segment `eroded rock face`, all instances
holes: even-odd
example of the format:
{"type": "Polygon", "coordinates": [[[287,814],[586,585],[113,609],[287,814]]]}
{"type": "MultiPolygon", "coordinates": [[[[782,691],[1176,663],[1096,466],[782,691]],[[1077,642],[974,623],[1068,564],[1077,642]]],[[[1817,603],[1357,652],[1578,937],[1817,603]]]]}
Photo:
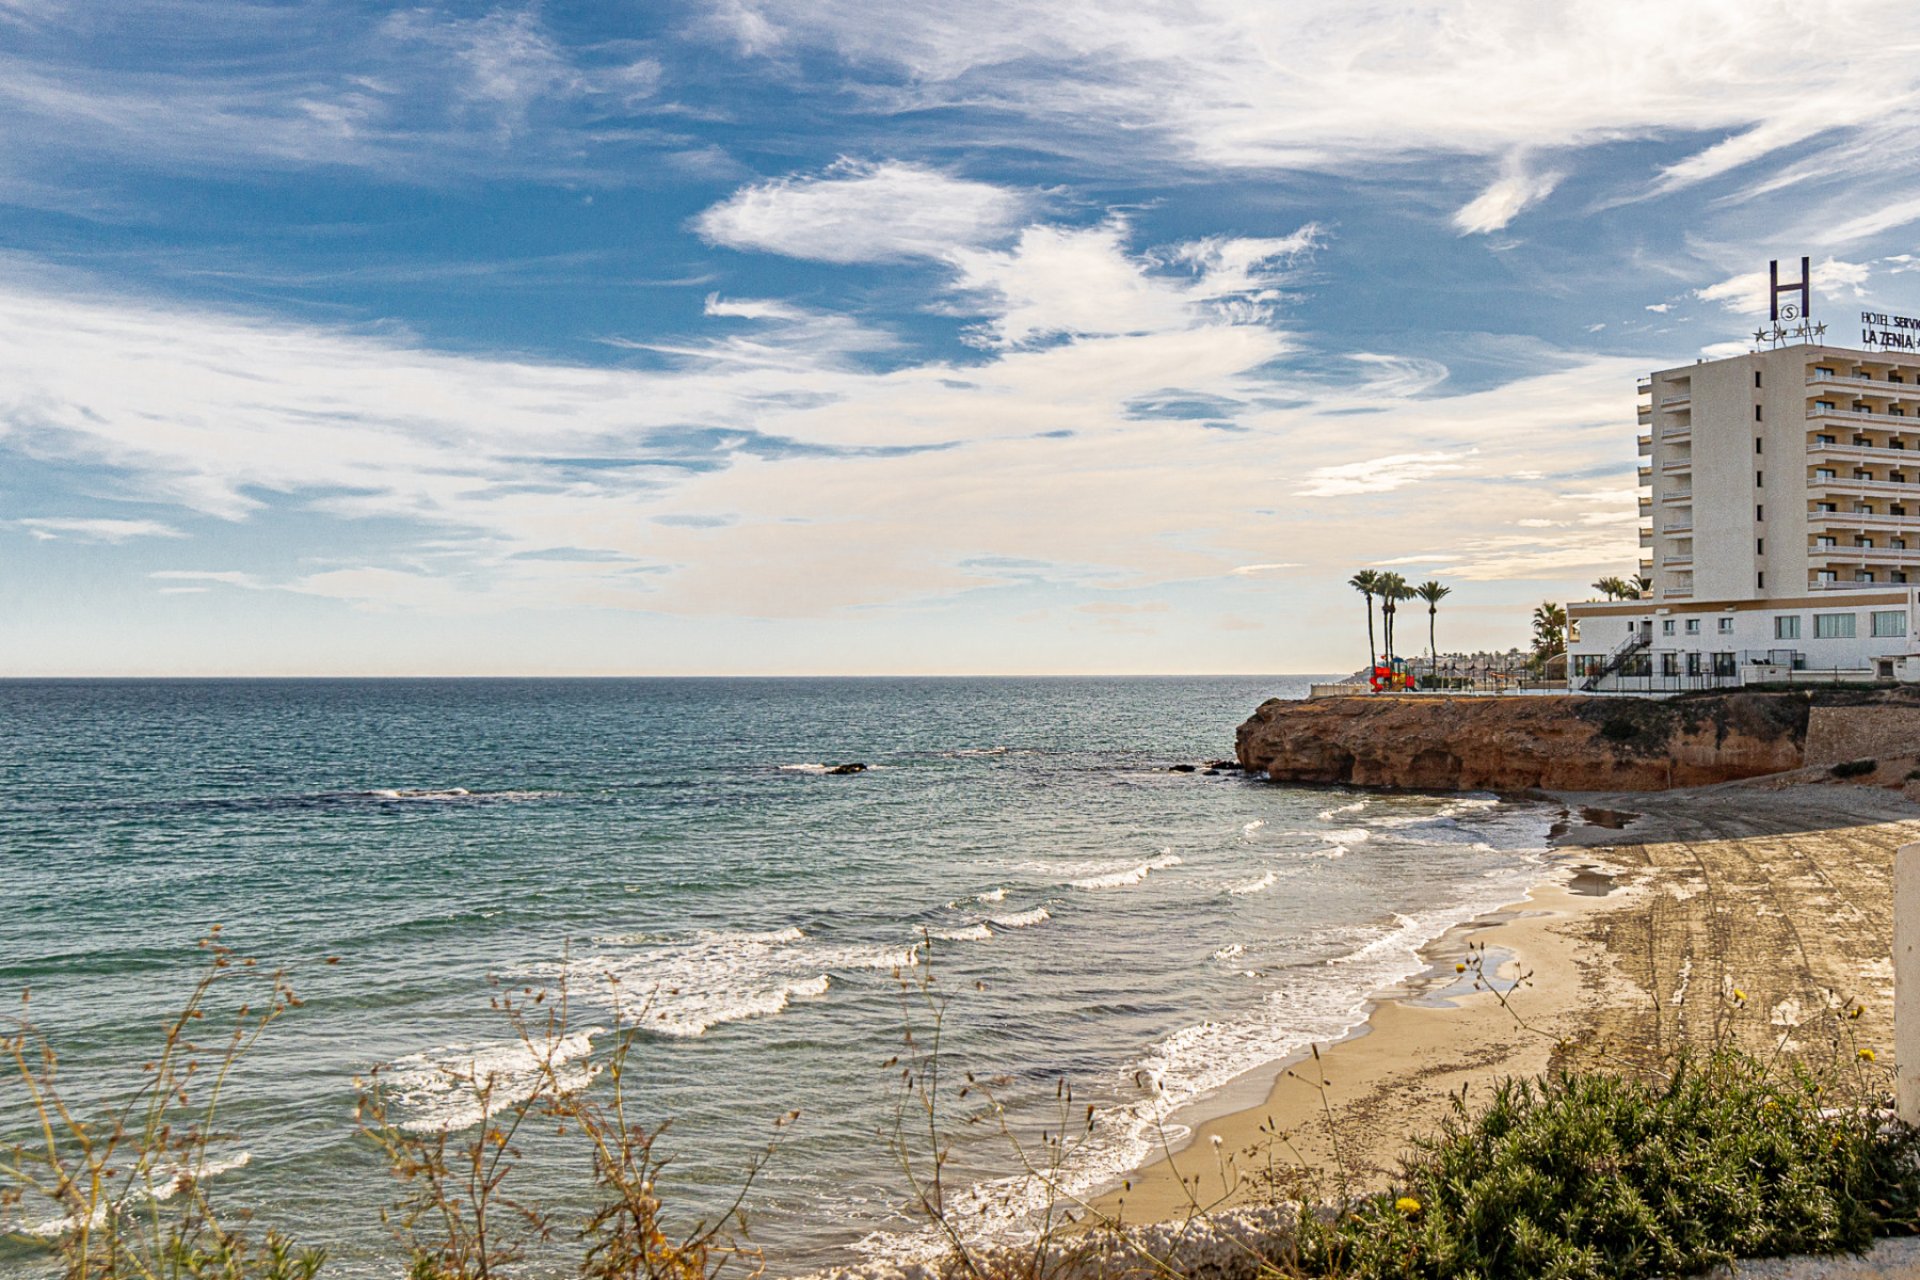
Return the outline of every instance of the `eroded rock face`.
{"type": "Polygon", "coordinates": [[[1237,758],[1247,770],[1265,770],[1274,781],[1401,787],[1424,790],[1655,790],[1715,783],[1798,768],[1802,765],[1810,699],[1805,693],[1728,693],[1659,701],[1578,696],[1444,697],[1352,696],[1303,701],[1268,700],[1237,730],[1237,758]]]}

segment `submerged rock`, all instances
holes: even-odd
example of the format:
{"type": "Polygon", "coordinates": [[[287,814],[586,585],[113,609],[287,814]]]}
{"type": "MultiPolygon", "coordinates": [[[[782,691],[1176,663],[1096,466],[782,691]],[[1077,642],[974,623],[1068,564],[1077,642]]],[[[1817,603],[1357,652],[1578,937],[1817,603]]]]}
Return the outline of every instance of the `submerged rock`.
{"type": "Polygon", "coordinates": [[[868,771],[869,766],[861,762],[851,762],[832,766],[824,771],[829,775],[847,775],[856,774],[868,771]]]}

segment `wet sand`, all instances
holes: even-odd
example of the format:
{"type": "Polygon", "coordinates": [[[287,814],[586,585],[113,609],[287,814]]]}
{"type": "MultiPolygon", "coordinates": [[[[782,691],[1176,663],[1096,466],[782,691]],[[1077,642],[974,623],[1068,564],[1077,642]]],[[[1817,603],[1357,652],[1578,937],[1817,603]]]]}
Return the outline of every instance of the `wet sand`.
{"type": "Polygon", "coordinates": [[[1264,1104],[1199,1123],[1187,1145],[1148,1165],[1093,1205],[1102,1214],[1133,1223],[1183,1217],[1198,1210],[1304,1193],[1325,1196],[1388,1186],[1412,1139],[1437,1127],[1462,1093],[1469,1108],[1501,1078],[1536,1075],[1554,1066],[1606,1062],[1625,1070],[1659,1061],[1676,1049],[1730,1037],[1757,1049],[1820,1053],[1842,1024],[1830,1011],[1857,1000],[1864,1012],[1843,1031],[1890,1059],[1892,1042],[1891,865],[1898,845],[1920,839],[1920,805],[1888,787],[1832,785],[1785,777],[1676,792],[1560,796],[1568,811],[1555,868],[1525,900],[1451,932],[1427,949],[1428,974],[1381,996],[1364,1028],[1313,1058],[1281,1064],[1264,1104]],[[1497,982],[1508,1001],[1471,986],[1477,972],[1497,982]]]}

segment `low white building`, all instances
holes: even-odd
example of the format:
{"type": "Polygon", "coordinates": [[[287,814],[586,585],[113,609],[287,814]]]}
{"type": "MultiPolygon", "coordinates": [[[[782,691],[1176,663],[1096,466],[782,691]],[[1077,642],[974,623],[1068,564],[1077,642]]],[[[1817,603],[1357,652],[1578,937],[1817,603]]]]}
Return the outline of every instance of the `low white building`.
{"type": "Polygon", "coordinates": [[[1913,641],[1920,628],[1920,590],[1902,587],[1871,590],[1823,591],[1792,598],[1735,601],[1635,600],[1570,606],[1578,631],[1570,646],[1569,679],[1572,688],[1611,691],[1661,692],[1785,681],[1920,679],[1920,653],[1913,641]]]}

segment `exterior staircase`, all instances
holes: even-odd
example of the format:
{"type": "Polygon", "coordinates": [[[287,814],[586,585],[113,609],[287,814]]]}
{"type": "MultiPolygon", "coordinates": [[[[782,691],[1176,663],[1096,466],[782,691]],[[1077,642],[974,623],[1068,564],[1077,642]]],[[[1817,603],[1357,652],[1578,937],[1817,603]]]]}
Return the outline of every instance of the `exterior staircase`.
{"type": "Polygon", "coordinates": [[[1589,672],[1582,684],[1583,691],[1591,692],[1597,690],[1604,680],[1620,671],[1631,657],[1650,646],[1651,641],[1650,632],[1636,627],[1626,640],[1609,653],[1603,663],[1597,668],[1589,672]]]}

